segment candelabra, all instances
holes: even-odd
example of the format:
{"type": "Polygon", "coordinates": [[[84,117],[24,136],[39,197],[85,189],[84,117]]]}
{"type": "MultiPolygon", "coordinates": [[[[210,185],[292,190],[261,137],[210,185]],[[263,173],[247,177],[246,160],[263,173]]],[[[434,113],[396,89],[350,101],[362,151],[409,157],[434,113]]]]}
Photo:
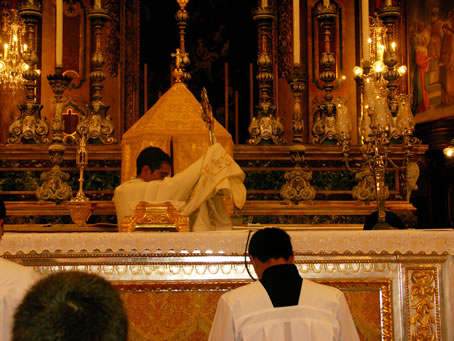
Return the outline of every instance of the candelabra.
{"type": "Polygon", "coordinates": [[[63,201],[69,199],[72,191],[67,182],[70,176],[61,170],[60,165],[62,163],[65,151],[65,147],[63,143],[64,122],[62,118],[62,95],[72,81],[72,77],[62,74],[62,67],[55,67],[55,74],[47,76],[50,85],[54,93],[55,101],[55,110],[54,117],[52,121],[52,129],[53,133],[52,142],[48,149],[51,161],[53,165],[52,169],[48,172],[41,174],[42,185],[37,189],[36,193],[38,200],[48,200],[63,201]]]}
{"type": "Polygon", "coordinates": [[[85,225],[93,210],[94,206],[85,195],[83,191],[84,173],[84,169],[88,164],[88,155],[86,147],[86,138],[83,134],[80,139],[76,154],[76,163],[79,169],[79,189],[76,195],[68,202],[66,204],[70,212],[71,217],[73,222],[79,226],[83,226],[85,225]]]}
{"type": "Polygon", "coordinates": [[[323,3],[319,3],[315,9],[315,16],[318,21],[323,32],[324,38],[323,52],[321,56],[320,62],[323,68],[320,73],[320,79],[324,82],[323,89],[325,93],[323,100],[318,107],[314,116],[314,123],[312,128],[313,138],[313,143],[322,143],[327,139],[331,140],[336,137],[335,122],[336,107],[333,101],[332,91],[334,87],[333,84],[336,78],[335,67],[335,56],[330,47],[331,43],[331,31],[338,16],[336,5],[331,3],[329,0],[324,0],[323,3]]]}
{"type": "Polygon", "coordinates": [[[251,137],[248,141],[249,144],[272,143],[277,144],[281,144],[285,142],[281,137],[284,131],[280,118],[276,116],[276,107],[273,103],[273,62],[270,48],[272,40],[272,36],[271,32],[273,22],[276,18],[275,11],[273,7],[269,4],[268,0],[262,0],[259,7],[255,11],[253,19],[258,23],[259,49],[257,62],[258,68],[258,74],[256,78],[258,82],[259,100],[258,106],[256,107],[257,113],[256,117],[253,117],[248,129],[249,133],[251,137]]]}
{"type": "MultiPolygon", "coordinates": [[[[383,24],[379,18],[373,18],[371,28],[370,61],[365,61],[363,67],[354,67],[355,79],[362,93],[362,115],[360,123],[360,132],[363,145],[361,149],[364,159],[363,168],[355,175],[359,181],[358,185],[353,188],[353,198],[366,201],[376,199],[378,208],[378,222],[373,229],[392,229],[385,221],[385,203],[389,195],[389,191],[385,184],[385,171],[387,166],[398,167],[389,156],[389,145],[393,139],[397,142],[401,142],[403,148],[406,152],[406,161],[405,166],[408,172],[409,159],[412,145],[418,142],[417,138],[412,136],[415,123],[410,108],[410,96],[406,94],[396,94],[397,80],[405,74],[406,66],[397,67],[398,61],[397,53],[395,51],[396,45],[387,34],[388,29],[383,24]]],[[[342,148],[348,165],[349,143],[342,148]]],[[[380,12],[395,13],[395,9],[386,11],[386,7],[380,12]]],[[[409,181],[407,175],[407,191],[411,191],[413,187],[408,185],[409,181]]],[[[410,195],[407,193],[407,201],[410,195]]],[[[412,162],[412,167],[416,166],[412,162]]]]}
{"type": "Polygon", "coordinates": [[[101,7],[101,1],[96,1],[93,8],[89,9],[88,13],[88,17],[92,24],[94,30],[95,42],[95,50],[91,59],[92,70],[90,73],[90,77],[92,92],[92,100],[91,104],[87,106],[89,112],[78,125],[76,129],[80,136],[86,135],[88,140],[98,140],[105,144],[111,144],[117,141],[112,136],[114,129],[111,116],[106,114],[110,106],[106,105],[102,102],[102,97],[103,82],[106,78],[105,73],[101,70],[104,63],[104,57],[101,51],[101,38],[102,30],[106,22],[110,20],[107,10],[101,7]]]}
{"type": "Polygon", "coordinates": [[[43,107],[37,100],[35,95],[37,82],[41,74],[41,70],[37,69],[38,59],[36,52],[36,43],[35,34],[38,23],[42,16],[42,12],[41,5],[37,2],[25,2],[19,9],[19,14],[24,20],[26,29],[28,46],[21,56],[26,65],[25,69],[22,73],[22,76],[25,81],[26,103],[19,105],[20,114],[9,127],[9,134],[8,143],[17,144],[22,142],[33,141],[36,143],[48,143],[47,137],[49,130],[44,118],[40,114],[43,107]]]}

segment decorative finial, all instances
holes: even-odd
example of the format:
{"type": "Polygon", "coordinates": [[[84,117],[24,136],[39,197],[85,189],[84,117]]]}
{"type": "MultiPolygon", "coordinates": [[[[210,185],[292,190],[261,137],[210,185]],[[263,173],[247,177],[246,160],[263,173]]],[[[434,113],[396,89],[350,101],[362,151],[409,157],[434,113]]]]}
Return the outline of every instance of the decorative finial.
{"type": "Polygon", "coordinates": [[[189,19],[189,15],[185,8],[189,0],[177,0],[180,7],[175,16],[177,22],[177,26],[179,30],[179,48],[177,49],[175,54],[172,54],[172,57],[176,57],[175,66],[175,70],[173,71],[173,75],[175,78],[175,82],[182,82],[189,81],[191,77],[189,73],[184,70],[190,63],[189,55],[185,49],[185,32],[189,19]]]}

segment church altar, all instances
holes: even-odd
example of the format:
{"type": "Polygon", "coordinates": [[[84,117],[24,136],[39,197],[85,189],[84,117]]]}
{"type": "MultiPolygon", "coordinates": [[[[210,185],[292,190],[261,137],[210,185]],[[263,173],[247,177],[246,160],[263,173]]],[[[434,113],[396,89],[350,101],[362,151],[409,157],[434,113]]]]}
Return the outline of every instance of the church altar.
{"type": "MultiPolygon", "coordinates": [[[[251,281],[245,266],[244,252],[249,231],[239,229],[231,231],[188,233],[152,232],[116,233],[112,232],[58,233],[5,233],[0,244],[0,255],[34,269],[42,275],[60,271],[79,270],[99,274],[110,280],[121,293],[127,308],[130,324],[129,340],[206,340],[219,296],[226,291],[251,281]]],[[[454,230],[437,231],[413,230],[386,231],[330,230],[304,230],[288,227],[296,254],[295,261],[302,277],[340,288],[347,298],[361,340],[407,340],[424,336],[434,340],[454,340],[454,332],[451,327],[454,313],[454,230]]],[[[255,275],[251,263],[247,268],[255,275]]]]}

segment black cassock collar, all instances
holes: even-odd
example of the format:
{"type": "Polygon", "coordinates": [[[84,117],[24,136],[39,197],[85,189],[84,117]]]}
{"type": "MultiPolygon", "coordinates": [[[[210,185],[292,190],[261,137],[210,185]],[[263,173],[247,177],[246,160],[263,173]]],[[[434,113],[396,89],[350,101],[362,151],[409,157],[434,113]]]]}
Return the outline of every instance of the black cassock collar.
{"type": "Polygon", "coordinates": [[[298,304],[303,280],[294,264],[283,264],[273,266],[265,270],[260,281],[263,286],[266,290],[274,307],[280,307],[296,305],[298,304]]]}

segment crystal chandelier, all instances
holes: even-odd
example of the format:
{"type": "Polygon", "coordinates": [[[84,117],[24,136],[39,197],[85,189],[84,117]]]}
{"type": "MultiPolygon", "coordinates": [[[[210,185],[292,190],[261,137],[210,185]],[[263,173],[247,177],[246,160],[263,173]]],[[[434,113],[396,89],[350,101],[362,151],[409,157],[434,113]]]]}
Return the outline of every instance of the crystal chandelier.
{"type": "Polygon", "coordinates": [[[29,65],[24,62],[23,55],[27,50],[27,45],[23,43],[23,37],[25,33],[25,27],[23,21],[15,9],[4,9],[1,14],[2,24],[0,54],[0,87],[4,90],[14,92],[23,87],[25,81],[21,74],[28,69],[29,65]]]}

